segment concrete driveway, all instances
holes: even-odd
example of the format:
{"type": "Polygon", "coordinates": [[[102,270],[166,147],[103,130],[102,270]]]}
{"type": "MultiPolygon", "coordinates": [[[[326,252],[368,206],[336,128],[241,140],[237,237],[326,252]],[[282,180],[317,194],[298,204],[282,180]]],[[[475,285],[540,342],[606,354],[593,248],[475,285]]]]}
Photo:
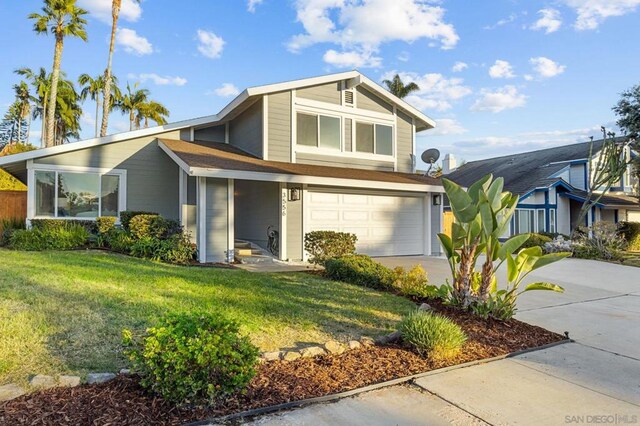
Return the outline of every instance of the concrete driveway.
{"type": "MultiPolygon", "coordinates": [[[[532,292],[521,295],[517,319],[561,333],[567,332],[576,342],[504,360],[428,376],[409,386],[397,386],[368,393],[329,404],[323,404],[256,419],[254,425],[342,425],[488,424],[537,425],[587,424],[640,424],[640,268],[629,267],[594,261],[568,259],[531,274],[531,281],[550,281],[563,286],[566,293],[532,292]]],[[[432,283],[442,283],[449,275],[446,260],[421,257],[379,258],[387,266],[412,266],[420,262],[428,272],[432,283]]]]}

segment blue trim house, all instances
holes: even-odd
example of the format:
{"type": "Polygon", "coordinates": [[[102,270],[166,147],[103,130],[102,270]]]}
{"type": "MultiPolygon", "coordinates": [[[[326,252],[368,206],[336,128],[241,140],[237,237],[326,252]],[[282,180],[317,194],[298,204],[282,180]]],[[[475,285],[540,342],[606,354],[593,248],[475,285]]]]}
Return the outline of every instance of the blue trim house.
{"type": "MultiPolygon", "coordinates": [[[[580,210],[588,191],[590,183],[588,161],[590,149],[590,142],[586,142],[519,154],[469,162],[450,172],[446,177],[464,186],[468,186],[482,177],[490,173],[505,179],[505,190],[520,194],[520,201],[511,224],[510,235],[528,232],[544,232],[568,234],[578,226],[588,226],[597,221],[606,221],[616,223],[620,221],[640,221],[640,204],[636,196],[638,182],[634,179],[630,167],[621,178],[619,183],[603,196],[582,223],[577,223],[580,210]]],[[[603,141],[594,141],[593,150],[595,159],[603,145],[603,141]]]]}

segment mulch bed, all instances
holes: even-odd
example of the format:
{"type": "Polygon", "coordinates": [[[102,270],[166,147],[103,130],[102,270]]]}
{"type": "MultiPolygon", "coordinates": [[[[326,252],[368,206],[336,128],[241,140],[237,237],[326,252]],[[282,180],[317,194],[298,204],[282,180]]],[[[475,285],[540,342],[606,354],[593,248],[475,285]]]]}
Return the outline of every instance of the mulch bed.
{"type": "Polygon", "coordinates": [[[135,377],[121,376],[105,384],[80,386],[75,388],[58,388],[34,393],[0,404],[0,424],[21,425],[177,425],[262,407],[337,393],[440,368],[502,355],[563,340],[564,336],[515,320],[504,322],[491,320],[485,321],[463,312],[443,306],[436,301],[428,301],[435,310],[448,316],[463,328],[469,338],[460,356],[445,362],[433,362],[399,346],[370,347],[349,351],[340,355],[329,355],[287,362],[277,361],[260,365],[256,376],[251,382],[245,394],[232,397],[211,408],[176,407],[157,397],[148,394],[139,386],[135,377]]]}

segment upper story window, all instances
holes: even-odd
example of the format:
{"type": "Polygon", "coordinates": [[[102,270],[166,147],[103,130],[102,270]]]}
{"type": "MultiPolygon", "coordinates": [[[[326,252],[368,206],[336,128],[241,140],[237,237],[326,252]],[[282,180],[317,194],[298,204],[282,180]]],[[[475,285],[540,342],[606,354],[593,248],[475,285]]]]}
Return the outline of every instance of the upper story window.
{"type": "Polygon", "coordinates": [[[360,122],[356,122],[356,140],[355,151],[363,153],[372,153],[382,155],[393,155],[393,131],[392,126],[377,124],[360,122]]]}
{"type": "Polygon", "coordinates": [[[117,173],[109,174],[82,172],[36,170],[35,175],[35,217],[73,218],[85,218],[90,219],[105,216],[118,217],[119,211],[124,210],[120,195],[122,174],[117,173]]]}
{"type": "Polygon", "coordinates": [[[340,118],[329,116],[316,114],[302,113],[297,113],[297,144],[301,145],[340,150],[341,148],[341,127],[340,118]]]}

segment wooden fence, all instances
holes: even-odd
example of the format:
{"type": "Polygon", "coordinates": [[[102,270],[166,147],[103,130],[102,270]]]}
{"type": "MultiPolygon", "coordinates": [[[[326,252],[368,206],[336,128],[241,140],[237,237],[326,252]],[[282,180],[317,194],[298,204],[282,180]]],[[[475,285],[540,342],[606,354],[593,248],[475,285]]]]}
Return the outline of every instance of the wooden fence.
{"type": "Polygon", "coordinates": [[[452,225],[454,221],[454,216],[452,212],[450,211],[444,211],[443,218],[443,233],[449,236],[453,235],[452,234],[452,225]]]}
{"type": "Polygon", "coordinates": [[[14,218],[19,219],[26,219],[27,213],[27,191],[0,191],[0,219],[14,218]]]}

